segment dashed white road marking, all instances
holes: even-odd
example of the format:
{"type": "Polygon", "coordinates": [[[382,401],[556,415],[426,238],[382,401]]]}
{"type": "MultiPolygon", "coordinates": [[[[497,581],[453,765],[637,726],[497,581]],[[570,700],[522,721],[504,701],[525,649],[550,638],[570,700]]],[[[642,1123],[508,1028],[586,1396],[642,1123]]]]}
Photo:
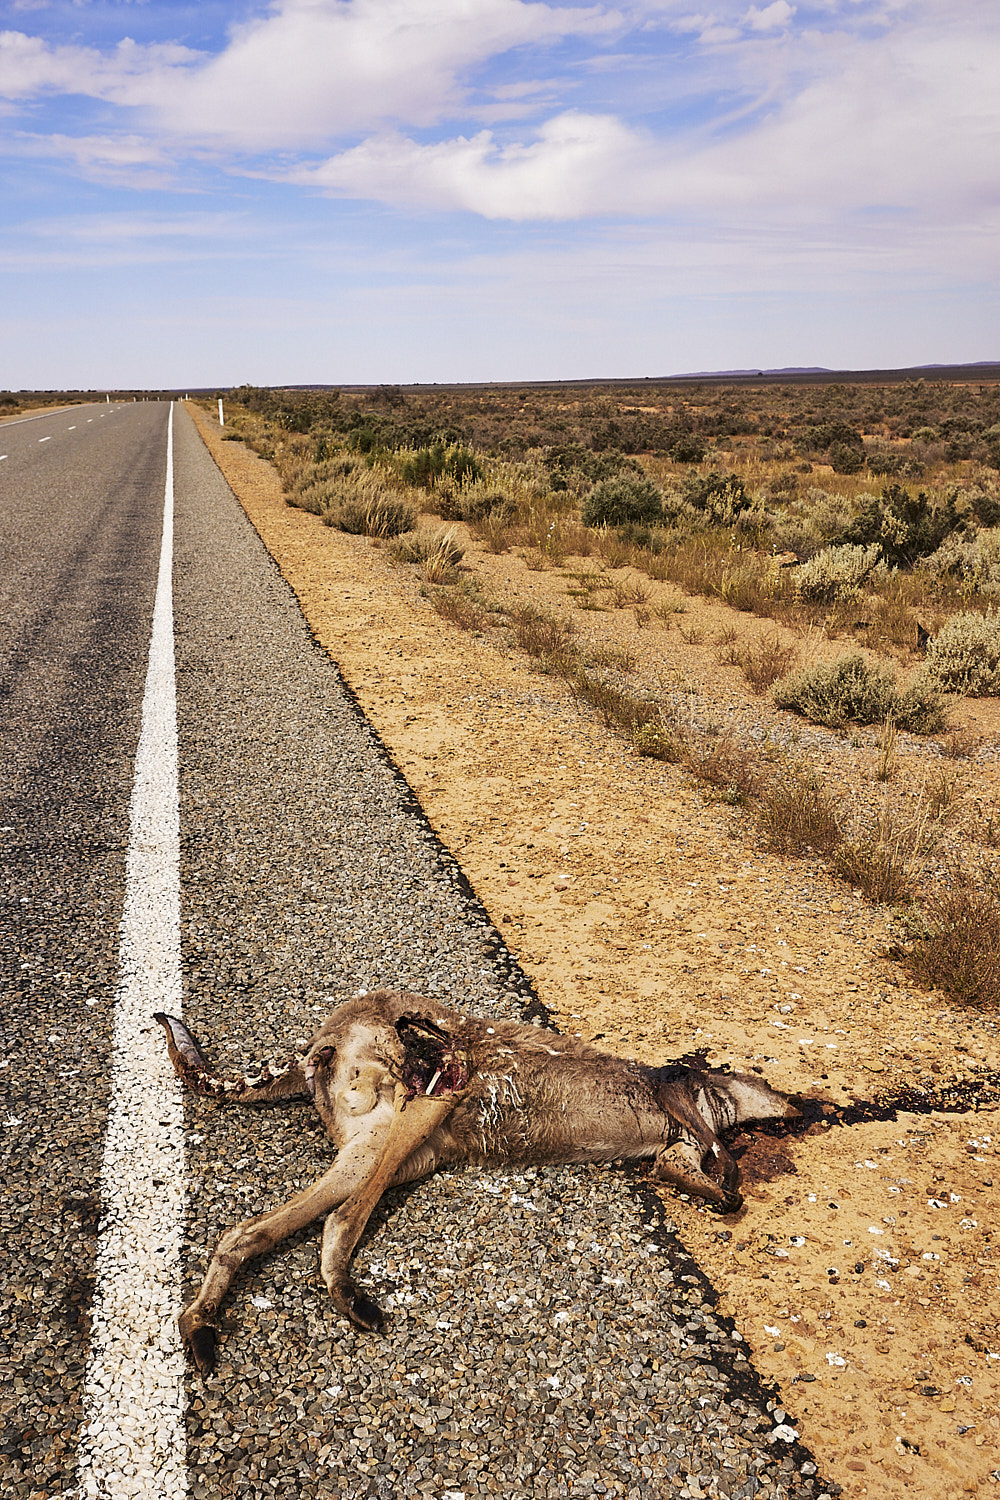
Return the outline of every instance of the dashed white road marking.
{"type": "Polygon", "coordinates": [[[91,1349],[84,1393],[84,1421],[79,1448],[79,1496],[125,1500],[180,1500],[188,1491],[184,1425],[184,1357],[176,1322],[180,1301],[180,1270],[186,1201],[182,1097],[152,1012],[181,1013],[178,762],[171,578],[173,525],[173,407],[168,427],[163,529],[152,633],[133,786],[113,1044],[111,1094],[102,1175],[102,1214],[98,1244],[91,1349]]]}
{"type": "Polygon", "coordinates": [[[39,444],[47,442],[52,440],[50,435],[38,440],[39,444]]]}
{"type": "Polygon", "coordinates": [[[3,419],[0,424],[3,428],[10,427],[32,421],[41,420],[66,412],[67,408],[57,408],[38,413],[32,416],[21,418],[3,419]]]}
{"type": "Polygon", "coordinates": [[[76,430],[76,424],[72,424],[67,430],[69,431],[76,430]]]}

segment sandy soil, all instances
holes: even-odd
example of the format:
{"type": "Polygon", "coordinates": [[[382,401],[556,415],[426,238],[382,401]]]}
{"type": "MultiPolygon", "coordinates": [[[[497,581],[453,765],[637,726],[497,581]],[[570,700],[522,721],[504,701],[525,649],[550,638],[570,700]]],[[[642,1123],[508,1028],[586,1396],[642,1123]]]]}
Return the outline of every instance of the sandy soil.
{"type": "MultiPolygon", "coordinates": [[[[559,1025],[612,1050],[658,1062],[696,1053],[743,1070],[756,1067],[776,1086],[843,1104],[964,1081],[972,1097],[978,1075],[1000,1069],[997,1023],[915,990],[886,952],[894,937],[888,916],[814,863],[765,853],[741,813],[709,800],[681,769],[639,757],[574,702],[563,683],[532,670],[528,658],[445,624],[422,595],[414,568],[392,565],[383,549],[325,528],[316,518],[285,506],[275,472],[191,407],[206,442],[333,659],[559,1025]]],[[[668,1209],[692,1253],[709,1275],[802,1438],[847,1496],[897,1497],[903,1489],[927,1500],[1000,1490],[1000,1340],[997,1324],[996,1186],[1000,1173],[1000,1111],[901,1113],[890,1123],[815,1124],[806,1135],[741,1142],[747,1204],[726,1220],[674,1195],[668,1209]]],[[[751,696],[736,668],[718,666],[712,643],[728,626],[745,635],[765,627],[721,606],[690,599],[673,629],[657,621],[640,628],[630,611],[582,611],[565,570],[529,572],[517,557],[491,557],[472,544],[465,559],[489,595],[529,597],[638,657],[640,665],[730,732],[797,740],[799,752],[859,802],[874,783],[875,736],[840,737],[810,728],[751,696]]],[[[985,743],[975,760],[947,761],[934,745],[900,735],[894,795],[914,797],[944,771],[971,817],[998,807],[998,705],[963,704],[958,725],[985,743]]],[[[813,657],[842,651],[821,640],[806,643],[813,657]]]]}

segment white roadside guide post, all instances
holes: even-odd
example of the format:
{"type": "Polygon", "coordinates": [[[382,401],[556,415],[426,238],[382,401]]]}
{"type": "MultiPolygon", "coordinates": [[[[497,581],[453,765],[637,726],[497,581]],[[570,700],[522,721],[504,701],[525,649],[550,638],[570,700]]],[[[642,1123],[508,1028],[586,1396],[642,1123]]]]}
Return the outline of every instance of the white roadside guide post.
{"type": "Polygon", "coordinates": [[[162,541],[140,733],[135,763],[114,1025],[110,1100],[101,1183],[102,1213],[98,1241],[90,1355],[84,1391],[84,1421],[77,1455],[80,1500],[183,1500],[188,1491],[185,1433],[185,1361],[176,1320],[181,1300],[181,1263],[186,1203],[183,1100],[152,1012],[181,1013],[178,762],[171,576],[173,528],[173,407],[168,425],[162,541]]]}
{"type": "Polygon", "coordinates": [[[224,426],[223,401],[220,397],[218,402],[219,418],[219,422],[220,426],[224,426]]]}

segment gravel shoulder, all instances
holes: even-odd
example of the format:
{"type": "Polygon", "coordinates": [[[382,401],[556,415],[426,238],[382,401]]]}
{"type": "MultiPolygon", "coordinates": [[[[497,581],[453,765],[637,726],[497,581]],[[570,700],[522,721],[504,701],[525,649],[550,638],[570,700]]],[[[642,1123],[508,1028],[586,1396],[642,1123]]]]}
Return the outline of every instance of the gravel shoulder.
{"type": "MultiPolygon", "coordinates": [[[[617,1051],[660,1062],[698,1051],[736,1068],[759,1067],[776,1086],[846,1103],[965,1080],[1000,1067],[997,1023],[915,990],[886,952],[894,936],[886,915],[812,862],[782,860],[763,851],[738,813],[713,805],[680,769],[640,759],[575,704],[563,684],[442,621],[419,592],[416,576],[365,541],[325,529],[316,518],[286,507],[273,470],[190,407],[201,434],[300,603],[315,638],[331,657],[558,1025],[617,1051]]],[[[747,1205],[725,1222],[672,1196],[667,1207],[693,1257],[708,1276],[806,1444],[847,1495],[897,1496],[903,1483],[933,1500],[1000,1483],[996,1248],[993,1236],[1000,1111],[901,1113],[894,1121],[815,1127],[806,1135],[746,1145],[747,1205]]],[[[746,633],[748,617],[689,599],[683,632],[614,622],[617,637],[673,681],[693,706],[739,732],[794,734],[794,721],[752,698],[703,643],[732,621],[746,633]]],[[[471,546],[467,559],[493,595],[510,588],[590,627],[558,572],[528,573],[517,559],[491,558],[471,546]]],[[[870,777],[875,742],[810,731],[800,734],[801,748],[853,797],[870,777]]],[[[963,796],[996,807],[998,761],[987,750],[963,766],[963,796]]],[[[942,762],[934,749],[900,736],[899,781],[914,791],[942,762]]],[[[962,706],[969,730],[995,745],[999,725],[995,703],[962,706]]]]}

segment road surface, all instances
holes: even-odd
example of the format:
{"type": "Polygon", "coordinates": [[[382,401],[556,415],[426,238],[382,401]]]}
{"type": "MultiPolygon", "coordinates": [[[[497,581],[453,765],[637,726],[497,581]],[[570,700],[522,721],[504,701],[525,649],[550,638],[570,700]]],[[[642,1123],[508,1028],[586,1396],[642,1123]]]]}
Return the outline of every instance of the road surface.
{"type": "Polygon", "coordinates": [[[357,1272],[389,1314],[385,1336],[366,1338],[337,1318],[318,1278],[318,1226],[240,1276],[223,1312],[218,1371],[204,1382],[188,1369],[173,1324],[221,1228],[277,1202],[326,1168],[331,1150],[310,1110],[225,1111],[178,1093],[149,1012],[179,1007],[213,1059],[230,1068],[286,1053],[340,997],[391,983],[495,1014],[523,1016],[531,990],[343,686],[181,408],[142,403],[80,407],[0,426],[0,825],[3,844],[0,1098],[7,1261],[0,1316],[0,1482],[5,1496],[348,1496],[815,1496],[824,1490],[788,1416],[757,1380],[738,1333],[714,1315],[714,1295],[635,1176],[602,1168],[443,1175],[385,1198],[357,1254],[357,1272]]]}

